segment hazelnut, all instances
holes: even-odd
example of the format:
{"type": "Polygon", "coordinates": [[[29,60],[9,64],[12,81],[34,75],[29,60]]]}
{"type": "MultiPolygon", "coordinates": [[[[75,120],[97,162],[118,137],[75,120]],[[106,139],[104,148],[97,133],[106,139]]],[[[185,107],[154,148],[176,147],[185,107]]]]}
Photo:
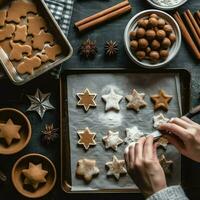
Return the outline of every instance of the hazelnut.
{"type": "Polygon", "coordinates": [[[161,19],[158,19],[158,26],[159,28],[163,28],[164,27],[166,22],[165,21],[163,18],[159,18],[161,19]]]}
{"type": "Polygon", "coordinates": [[[130,46],[131,50],[135,50],[134,51],[138,48],[138,42],[139,41],[133,40],[130,42],[130,46]]]}
{"type": "Polygon", "coordinates": [[[169,51],[167,50],[160,50],[160,56],[162,59],[166,59],[168,57],[169,53],[169,51]]]}
{"type": "Polygon", "coordinates": [[[138,51],[136,52],[136,56],[139,60],[143,60],[145,58],[146,54],[144,51],[138,51]]]}
{"type": "Polygon", "coordinates": [[[150,29],[146,31],[146,38],[149,40],[153,40],[155,38],[156,34],[154,30],[150,29]]]}
{"type": "Polygon", "coordinates": [[[172,33],[173,30],[171,25],[167,24],[163,27],[163,30],[168,34],[172,33]]]}
{"type": "Polygon", "coordinates": [[[142,28],[147,28],[149,21],[148,19],[144,19],[144,27],[142,28]]]}
{"type": "Polygon", "coordinates": [[[160,58],[160,56],[158,52],[156,51],[151,51],[149,55],[150,59],[150,60],[154,62],[159,60],[160,58]]]}
{"type": "Polygon", "coordinates": [[[150,18],[154,18],[158,19],[159,18],[157,14],[154,13],[150,15],[150,18]]]}
{"type": "Polygon", "coordinates": [[[147,48],[147,47],[149,44],[147,40],[148,39],[142,38],[138,40],[138,45],[140,49],[144,49],[147,48]]]}
{"type": "Polygon", "coordinates": [[[164,39],[166,36],[166,32],[163,30],[158,30],[156,33],[157,38],[160,40],[164,39]]]}
{"type": "Polygon", "coordinates": [[[154,39],[151,44],[152,49],[155,50],[159,49],[160,47],[160,42],[154,39]]]}
{"type": "Polygon", "coordinates": [[[169,38],[164,38],[161,44],[162,48],[165,49],[169,48],[171,46],[171,42],[169,38]]]}
{"type": "Polygon", "coordinates": [[[148,25],[151,27],[156,27],[158,24],[158,20],[156,18],[152,17],[148,19],[150,20],[149,21],[148,25]]]}
{"type": "Polygon", "coordinates": [[[136,39],[136,31],[131,31],[130,34],[130,40],[132,40],[136,39]]]}
{"type": "Polygon", "coordinates": [[[173,33],[172,32],[169,36],[169,38],[172,44],[173,43],[176,41],[176,35],[173,33]]]}
{"type": "Polygon", "coordinates": [[[143,28],[138,28],[136,32],[136,36],[139,38],[140,38],[144,37],[145,33],[145,29],[143,28]]]}
{"type": "Polygon", "coordinates": [[[139,19],[139,21],[137,23],[139,27],[144,27],[144,19],[142,18],[143,19],[139,19]]]}

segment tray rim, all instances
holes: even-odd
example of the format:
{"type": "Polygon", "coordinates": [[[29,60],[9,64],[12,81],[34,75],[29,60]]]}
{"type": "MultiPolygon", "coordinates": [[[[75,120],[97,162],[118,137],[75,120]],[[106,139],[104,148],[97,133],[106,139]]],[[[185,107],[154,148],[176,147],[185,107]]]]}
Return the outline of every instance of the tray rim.
{"type": "MultiPolygon", "coordinates": [[[[188,70],[180,68],[173,68],[163,69],[163,68],[151,70],[147,69],[120,68],[68,68],[68,69],[64,71],[61,75],[59,80],[60,84],[60,139],[61,167],[61,177],[60,181],[61,185],[61,189],[66,193],[71,194],[99,193],[140,193],[140,191],[138,190],[129,189],[121,190],[116,189],[112,190],[96,190],[92,191],[88,190],[80,191],[71,191],[71,187],[69,183],[64,179],[63,172],[63,150],[62,152],[63,146],[63,95],[62,97],[64,87],[62,83],[64,82],[67,75],[75,74],[92,73],[108,73],[112,72],[117,73],[144,73],[142,72],[149,73],[178,73],[187,77],[188,79],[184,82],[187,83],[188,91],[188,97],[184,98],[187,101],[182,104],[183,114],[187,113],[190,109],[191,99],[191,74],[188,70]]],[[[185,165],[182,165],[183,160],[181,155],[181,183],[184,188],[186,188],[187,187],[182,176],[183,172],[182,167],[185,165]]],[[[184,96],[180,96],[182,101],[184,96]]]]}

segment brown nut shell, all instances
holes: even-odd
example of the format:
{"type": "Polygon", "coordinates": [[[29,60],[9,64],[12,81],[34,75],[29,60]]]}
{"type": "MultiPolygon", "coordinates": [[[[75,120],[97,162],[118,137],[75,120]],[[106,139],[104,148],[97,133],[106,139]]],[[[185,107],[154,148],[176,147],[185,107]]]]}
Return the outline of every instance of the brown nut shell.
{"type": "Polygon", "coordinates": [[[150,60],[154,62],[159,60],[160,58],[160,56],[158,52],[156,51],[151,51],[149,55],[150,59],[150,60]]]}
{"type": "Polygon", "coordinates": [[[166,32],[163,30],[158,30],[156,33],[156,35],[159,40],[163,40],[166,36],[166,32]]]}
{"type": "Polygon", "coordinates": [[[154,30],[150,29],[146,31],[146,38],[149,40],[153,40],[155,38],[156,34],[156,32],[154,30]]]}
{"type": "Polygon", "coordinates": [[[160,42],[158,40],[154,39],[151,44],[151,48],[154,50],[156,50],[160,48],[160,42]]]}
{"type": "Polygon", "coordinates": [[[164,38],[161,44],[161,47],[164,49],[166,49],[170,47],[171,46],[171,42],[169,38],[164,38]]]}
{"type": "Polygon", "coordinates": [[[148,40],[144,38],[142,38],[138,40],[138,46],[140,49],[144,49],[147,48],[147,47],[149,44],[148,40]]]}
{"type": "Polygon", "coordinates": [[[139,60],[143,60],[144,59],[146,55],[145,51],[138,51],[136,52],[136,56],[139,60]]]}
{"type": "Polygon", "coordinates": [[[138,47],[138,41],[137,40],[133,40],[130,42],[130,46],[131,50],[135,51],[138,47]]]}
{"type": "Polygon", "coordinates": [[[138,28],[136,32],[136,34],[137,38],[141,38],[145,36],[145,32],[146,32],[144,28],[138,28]]]}

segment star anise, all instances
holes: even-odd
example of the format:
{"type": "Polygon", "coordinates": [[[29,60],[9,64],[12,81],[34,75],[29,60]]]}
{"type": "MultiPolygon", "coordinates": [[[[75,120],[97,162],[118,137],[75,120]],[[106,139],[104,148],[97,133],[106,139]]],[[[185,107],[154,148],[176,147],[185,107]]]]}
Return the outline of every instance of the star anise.
{"type": "Polygon", "coordinates": [[[53,124],[46,124],[45,127],[46,128],[42,131],[40,132],[44,133],[42,135],[42,142],[43,144],[47,144],[47,145],[53,142],[54,142],[54,140],[58,138],[58,130],[59,130],[58,128],[54,128],[53,124]]]}
{"type": "Polygon", "coordinates": [[[118,45],[116,41],[113,42],[111,39],[109,42],[108,40],[105,44],[105,51],[106,55],[111,56],[113,56],[117,54],[118,52],[118,45]]]}
{"type": "Polygon", "coordinates": [[[82,43],[79,49],[79,53],[80,55],[85,57],[86,58],[92,58],[96,55],[97,51],[96,42],[89,39],[88,39],[82,43]]]}

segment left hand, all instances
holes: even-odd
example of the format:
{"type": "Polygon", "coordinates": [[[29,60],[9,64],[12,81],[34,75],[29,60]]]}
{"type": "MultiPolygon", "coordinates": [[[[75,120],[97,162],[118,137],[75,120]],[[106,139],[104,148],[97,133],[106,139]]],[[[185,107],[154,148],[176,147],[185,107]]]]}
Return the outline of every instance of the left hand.
{"type": "Polygon", "coordinates": [[[153,144],[153,139],[152,135],[147,137],[143,137],[139,139],[137,143],[133,143],[133,144],[127,147],[124,154],[127,168],[129,174],[133,180],[146,197],[150,196],[156,192],[167,187],[165,175],[157,157],[157,153],[156,151],[157,147],[156,144],[153,144]]]}

